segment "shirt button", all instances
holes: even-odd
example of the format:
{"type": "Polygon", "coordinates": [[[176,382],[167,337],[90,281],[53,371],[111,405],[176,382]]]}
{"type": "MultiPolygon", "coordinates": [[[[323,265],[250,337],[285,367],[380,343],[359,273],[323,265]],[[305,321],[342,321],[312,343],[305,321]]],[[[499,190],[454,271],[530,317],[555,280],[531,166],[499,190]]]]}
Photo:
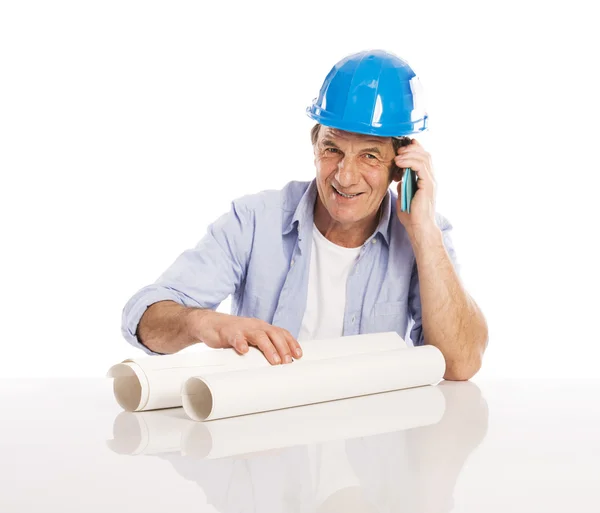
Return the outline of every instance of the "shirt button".
{"type": "Polygon", "coordinates": [[[294,264],[294,260],[292,258],[290,265],[291,268],[294,264]]]}
{"type": "Polygon", "coordinates": [[[354,323],[355,321],[355,315],[353,315],[351,319],[351,322],[354,323]]]}
{"type": "Polygon", "coordinates": [[[372,244],[375,244],[376,243],[376,239],[372,239],[372,244]]]}

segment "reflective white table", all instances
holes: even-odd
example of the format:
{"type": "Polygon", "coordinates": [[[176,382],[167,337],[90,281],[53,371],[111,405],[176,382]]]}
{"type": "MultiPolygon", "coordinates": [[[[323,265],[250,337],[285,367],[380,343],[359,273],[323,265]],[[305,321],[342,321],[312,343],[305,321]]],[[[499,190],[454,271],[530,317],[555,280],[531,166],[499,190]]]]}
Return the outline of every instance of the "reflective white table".
{"type": "Polygon", "coordinates": [[[433,391],[416,389],[242,417],[202,424],[187,419],[181,408],[154,412],[124,413],[114,401],[110,379],[47,379],[43,380],[0,380],[0,512],[144,512],[185,511],[210,512],[405,512],[417,513],[466,512],[600,513],[600,381],[500,381],[461,383],[441,382],[433,391]]]}

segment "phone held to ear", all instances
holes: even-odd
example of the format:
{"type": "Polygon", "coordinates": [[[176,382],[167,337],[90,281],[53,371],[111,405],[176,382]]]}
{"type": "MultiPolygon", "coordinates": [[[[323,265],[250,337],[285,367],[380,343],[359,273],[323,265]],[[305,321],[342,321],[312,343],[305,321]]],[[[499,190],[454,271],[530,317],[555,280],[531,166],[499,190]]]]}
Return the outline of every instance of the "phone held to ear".
{"type": "Polygon", "coordinates": [[[416,173],[409,168],[405,168],[402,180],[400,193],[401,199],[401,211],[404,212],[410,213],[410,206],[413,198],[417,191],[417,178],[416,173]]]}

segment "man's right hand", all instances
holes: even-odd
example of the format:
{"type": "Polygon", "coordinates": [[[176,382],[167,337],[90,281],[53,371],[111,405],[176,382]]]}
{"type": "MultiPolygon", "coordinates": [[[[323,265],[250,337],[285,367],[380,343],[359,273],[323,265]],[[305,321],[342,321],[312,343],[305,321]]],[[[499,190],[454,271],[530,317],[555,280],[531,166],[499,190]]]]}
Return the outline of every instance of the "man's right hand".
{"type": "Polygon", "coordinates": [[[198,338],[208,346],[214,348],[226,348],[231,347],[241,354],[247,353],[250,345],[257,347],[265,356],[271,364],[291,363],[293,358],[299,358],[303,355],[300,346],[289,331],[272,325],[259,319],[235,316],[208,310],[197,310],[189,314],[190,331],[198,336],[198,338]]]}

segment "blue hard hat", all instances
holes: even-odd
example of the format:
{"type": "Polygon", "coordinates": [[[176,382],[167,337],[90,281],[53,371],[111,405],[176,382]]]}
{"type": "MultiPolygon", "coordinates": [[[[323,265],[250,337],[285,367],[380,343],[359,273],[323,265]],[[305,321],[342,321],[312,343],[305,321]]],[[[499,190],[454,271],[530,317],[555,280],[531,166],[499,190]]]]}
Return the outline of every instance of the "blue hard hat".
{"type": "Polygon", "coordinates": [[[334,65],[325,79],[318,96],[306,110],[309,117],[323,125],[346,131],[385,137],[394,136],[399,137],[418,133],[427,129],[427,116],[423,104],[423,91],[417,76],[406,62],[391,53],[380,50],[370,50],[350,55],[334,65]]]}

